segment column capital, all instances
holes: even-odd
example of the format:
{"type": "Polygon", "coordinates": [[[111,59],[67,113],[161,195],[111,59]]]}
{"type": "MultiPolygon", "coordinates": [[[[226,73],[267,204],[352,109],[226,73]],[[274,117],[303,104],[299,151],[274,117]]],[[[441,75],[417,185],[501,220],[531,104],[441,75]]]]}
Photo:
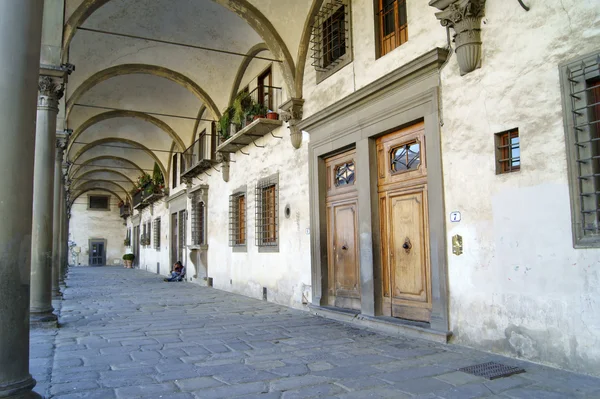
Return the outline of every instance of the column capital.
{"type": "Polygon", "coordinates": [[[438,8],[442,11],[435,14],[442,26],[446,26],[454,28],[456,24],[467,18],[483,18],[486,0],[459,0],[451,2],[438,0],[430,2],[430,5],[438,8]]]}
{"type": "Polygon", "coordinates": [[[67,129],[56,132],[56,143],[57,155],[60,155],[60,158],[56,157],[56,162],[60,162],[62,167],[64,150],[67,148],[70,136],[72,133],[72,129],[67,129]]]}
{"type": "Polygon", "coordinates": [[[58,102],[62,97],[64,93],[64,83],[62,78],[51,76],[39,76],[38,85],[38,109],[43,108],[53,109],[58,113],[58,102]]]}
{"type": "Polygon", "coordinates": [[[300,148],[302,141],[302,133],[296,124],[302,120],[304,99],[300,98],[292,98],[280,106],[279,112],[283,121],[288,123],[288,127],[290,130],[290,137],[294,148],[300,148]]]}

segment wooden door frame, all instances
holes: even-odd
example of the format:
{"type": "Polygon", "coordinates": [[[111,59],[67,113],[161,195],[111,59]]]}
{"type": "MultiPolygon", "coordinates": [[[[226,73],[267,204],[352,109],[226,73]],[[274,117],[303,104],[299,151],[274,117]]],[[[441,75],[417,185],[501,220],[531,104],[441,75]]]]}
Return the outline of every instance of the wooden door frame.
{"type": "Polygon", "coordinates": [[[89,254],[88,259],[88,263],[91,267],[91,253],[92,243],[97,242],[102,242],[104,245],[103,266],[106,265],[107,255],[106,256],[107,250],[106,252],[107,245],[107,241],[106,239],[98,238],[90,238],[88,241],[89,254]]]}
{"type": "Polygon", "coordinates": [[[439,96],[439,72],[448,55],[446,50],[438,48],[423,55],[332,105],[301,121],[298,127],[311,135],[309,146],[309,192],[311,218],[312,306],[323,306],[323,290],[326,286],[327,256],[327,242],[325,197],[326,177],[325,158],[351,147],[356,147],[356,169],[361,171],[361,183],[358,187],[359,244],[361,280],[361,313],[366,316],[378,316],[382,314],[381,275],[381,244],[377,185],[376,151],[375,138],[423,121],[427,148],[426,160],[428,167],[428,209],[432,296],[432,312],[429,327],[434,333],[446,338],[450,335],[449,326],[446,229],[440,133],[439,96]]]}

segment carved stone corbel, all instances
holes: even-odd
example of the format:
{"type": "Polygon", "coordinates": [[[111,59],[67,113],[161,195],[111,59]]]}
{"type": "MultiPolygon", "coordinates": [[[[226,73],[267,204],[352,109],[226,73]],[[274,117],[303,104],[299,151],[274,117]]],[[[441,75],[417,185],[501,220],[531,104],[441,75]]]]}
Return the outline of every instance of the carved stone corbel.
{"type": "Polygon", "coordinates": [[[288,123],[288,127],[290,130],[290,136],[292,144],[296,149],[300,148],[302,141],[302,131],[296,125],[302,120],[304,99],[296,98],[292,98],[281,105],[279,110],[281,118],[283,121],[288,123]]]}
{"type": "Polygon", "coordinates": [[[454,36],[455,48],[456,53],[461,75],[469,73],[480,67],[481,63],[482,44],[481,37],[481,21],[485,13],[485,4],[486,0],[458,0],[450,2],[447,0],[433,0],[429,4],[443,11],[435,14],[442,26],[452,28],[455,32],[454,36]]]}
{"type": "Polygon", "coordinates": [[[229,173],[230,171],[230,154],[226,153],[218,153],[217,156],[217,161],[221,163],[221,167],[222,177],[225,182],[228,182],[230,177],[229,173]]]}
{"type": "Polygon", "coordinates": [[[193,195],[191,191],[192,190],[193,182],[193,178],[187,177],[182,177],[180,181],[186,185],[186,194],[187,198],[192,199],[193,197],[193,195]]]}

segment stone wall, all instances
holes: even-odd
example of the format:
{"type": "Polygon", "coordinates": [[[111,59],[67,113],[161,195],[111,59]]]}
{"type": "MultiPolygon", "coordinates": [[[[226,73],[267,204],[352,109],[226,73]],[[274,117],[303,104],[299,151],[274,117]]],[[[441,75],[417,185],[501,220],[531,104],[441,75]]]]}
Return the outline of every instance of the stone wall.
{"type": "Polygon", "coordinates": [[[68,254],[69,264],[72,264],[84,266],[89,265],[89,240],[94,239],[106,239],[106,265],[123,264],[122,257],[125,252],[124,241],[126,236],[123,221],[119,215],[120,209],[116,206],[119,201],[115,196],[103,191],[91,191],[85,193],[76,199],[73,204],[71,210],[71,217],[69,221],[69,240],[75,243],[75,246],[80,248],[79,256],[73,256],[72,252],[68,254]],[[110,195],[110,211],[94,210],[88,210],[88,195],[110,195]]]}
{"type": "Polygon", "coordinates": [[[600,275],[598,271],[600,251],[596,249],[573,249],[567,169],[558,64],[599,49],[600,33],[597,27],[600,19],[600,7],[596,1],[530,1],[531,11],[526,13],[517,3],[487,2],[482,30],[483,52],[481,69],[461,77],[455,54],[442,73],[442,139],[446,210],[462,212],[462,222],[447,224],[451,326],[455,342],[587,373],[600,374],[600,275]],[[521,170],[514,173],[495,175],[494,134],[518,127],[521,144],[521,170]],[[456,234],[463,236],[464,255],[452,255],[451,237],[456,234]]]}

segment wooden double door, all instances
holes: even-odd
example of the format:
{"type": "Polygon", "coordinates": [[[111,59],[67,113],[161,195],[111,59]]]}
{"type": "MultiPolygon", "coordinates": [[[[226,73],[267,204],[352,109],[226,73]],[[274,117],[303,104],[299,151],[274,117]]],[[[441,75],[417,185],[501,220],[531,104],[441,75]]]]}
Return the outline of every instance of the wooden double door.
{"type": "Polygon", "coordinates": [[[427,175],[424,125],[421,123],[381,137],[377,141],[377,160],[379,211],[381,232],[383,315],[412,320],[429,322],[431,317],[431,285],[427,191],[427,175]]]}
{"type": "Polygon", "coordinates": [[[336,307],[360,310],[360,295],[358,233],[358,199],[356,186],[355,149],[326,159],[327,186],[326,191],[328,263],[327,305],[336,307]]]}

